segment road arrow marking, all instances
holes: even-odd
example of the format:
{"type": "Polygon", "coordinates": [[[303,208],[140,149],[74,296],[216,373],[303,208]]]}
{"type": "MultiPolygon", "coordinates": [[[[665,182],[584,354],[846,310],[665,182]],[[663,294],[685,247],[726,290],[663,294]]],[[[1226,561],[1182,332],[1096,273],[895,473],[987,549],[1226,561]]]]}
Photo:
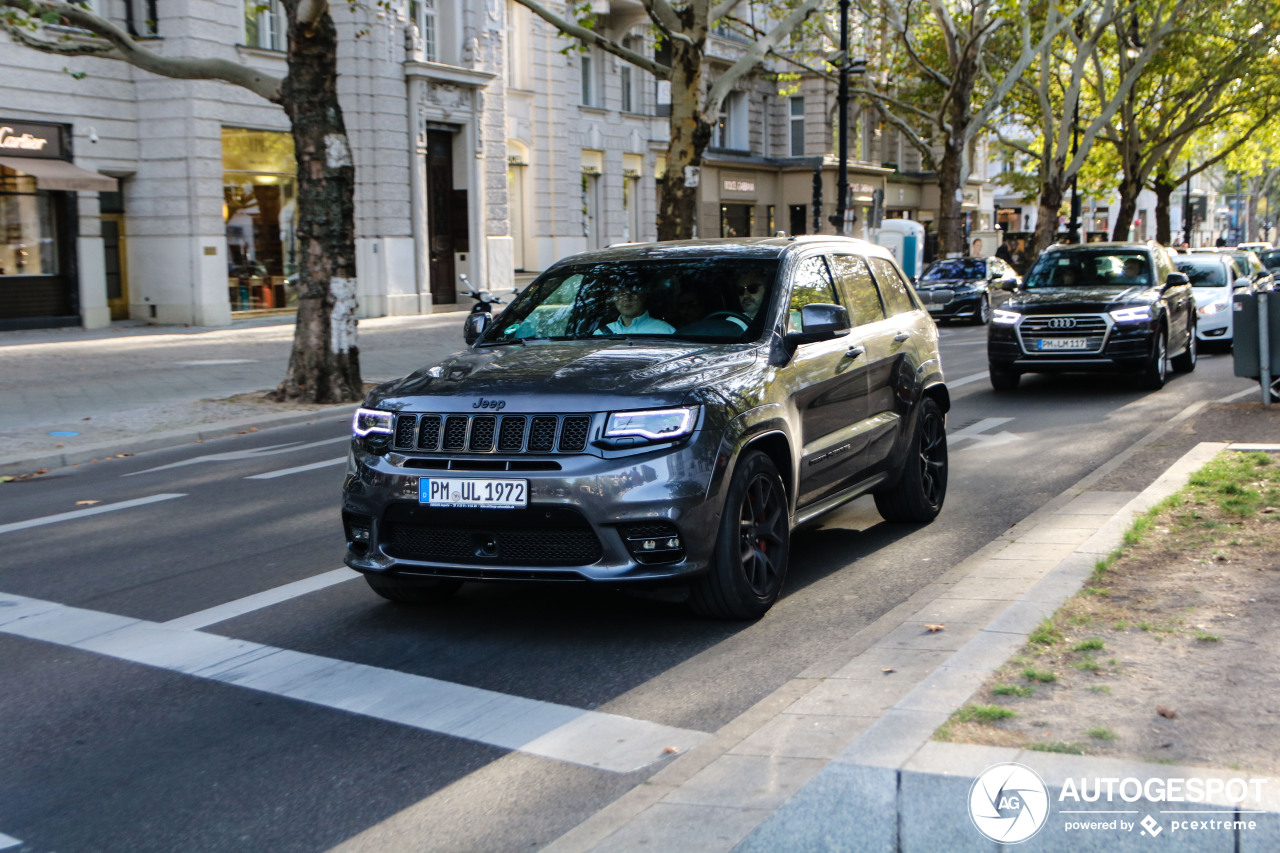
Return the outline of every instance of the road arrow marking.
{"type": "Polygon", "coordinates": [[[252,449],[202,455],[166,465],[127,474],[122,476],[132,476],[207,462],[241,461],[312,448],[342,442],[350,442],[350,435],[336,438],[301,444],[292,442],[252,449]]]}
{"type": "Polygon", "coordinates": [[[1014,418],[986,418],[959,431],[948,434],[947,438],[949,446],[958,441],[969,439],[975,443],[961,449],[964,450],[974,449],[980,447],[993,447],[1021,440],[1021,437],[1005,431],[994,434],[987,434],[987,431],[1012,421],[1014,418]]]}

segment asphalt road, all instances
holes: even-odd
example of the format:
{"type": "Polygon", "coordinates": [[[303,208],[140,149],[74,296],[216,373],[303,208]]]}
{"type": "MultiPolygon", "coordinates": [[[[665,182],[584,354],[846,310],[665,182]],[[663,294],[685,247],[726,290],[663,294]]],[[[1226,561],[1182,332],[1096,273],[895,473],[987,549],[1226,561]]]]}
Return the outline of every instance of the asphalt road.
{"type": "Polygon", "coordinates": [[[594,711],[630,735],[693,740],[718,730],[830,650],[1188,405],[1257,389],[1232,375],[1230,356],[1204,357],[1196,373],[1173,377],[1161,392],[1144,392],[1124,377],[1026,377],[1017,393],[996,395],[985,379],[984,329],[945,328],[943,356],[952,390],[950,489],[943,514],[927,528],[887,525],[864,498],[795,537],[787,590],[767,618],[748,625],[699,621],[671,596],[533,585],[467,587],[446,607],[419,611],[394,607],[340,571],[343,542],[337,509],[347,426],[345,419],[261,432],[56,472],[0,487],[0,620],[15,607],[43,613],[22,636],[0,629],[0,842],[19,840],[23,851],[312,851],[337,846],[404,809],[421,830],[424,850],[536,850],[659,769],[662,762],[597,768],[608,745],[591,740],[513,751],[527,727],[564,710],[594,711]],[[421,721],[393,701],[367,707],[352,704],[352,679],[367,692],[458,691],[458,708],[480,708],[486,720],[421,721]],[[331,671],[335,676],[301,692],[292,673],[331,671]],[[130,643],[97,643],[94,638],[113,628],[130,643]],[[208,663],[229,649],[236,663],[208,663]]]}

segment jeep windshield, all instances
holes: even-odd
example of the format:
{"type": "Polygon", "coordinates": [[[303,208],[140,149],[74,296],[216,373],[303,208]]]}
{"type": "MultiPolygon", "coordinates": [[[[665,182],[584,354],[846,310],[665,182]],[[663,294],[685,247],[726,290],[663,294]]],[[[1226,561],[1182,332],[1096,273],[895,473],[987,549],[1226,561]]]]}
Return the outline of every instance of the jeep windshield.
{"type": "Polygon", "coordinates": [[[778,260],[714,257],[677,259],[605,261],[562,266],[546,272],[514,300],[478,342],[479,347],[531,340],[568,340],[649,336],[729,343],[758,339],[774,292],[778,260]]]}
{"type": "Polygon", "coordinates": [[[1151,262],[1143,252],[1109,249],[1051,252],[1043,253],[1023,280],[1023,289],[1040,290],[1082,287],[1105,287],[1126,288],[1152,285],[1151,262]]]}

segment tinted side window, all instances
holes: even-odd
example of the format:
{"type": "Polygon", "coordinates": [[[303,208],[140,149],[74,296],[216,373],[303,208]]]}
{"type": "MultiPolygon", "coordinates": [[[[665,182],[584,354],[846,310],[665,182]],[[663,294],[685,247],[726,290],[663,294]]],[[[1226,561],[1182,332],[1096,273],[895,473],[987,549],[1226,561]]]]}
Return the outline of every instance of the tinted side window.
{"type": "Polygon", "coordinates": [[[875,322],[885,317],[885,312],[866,261],[861,257],[849,255],[836,255],[831,258],[833,268],[840,291],[851,314],[851,321],[855,326],[875,322]]]}
{"type": "Polygon", "coordinates": [[[867,259],[874,274],[888,315],[892,316],[913,311],[916,307],[907,289],[906,283],[890,261],[879,258],[867,259]]]}
{"type": "Polygon", "coordinates": [[[802,261],[793,276],[787,331],[802,331],[800,311],[803,306],[813,304],[840,304],[836,294],[835,287],[823,257],[815,256],[802,261]]]}

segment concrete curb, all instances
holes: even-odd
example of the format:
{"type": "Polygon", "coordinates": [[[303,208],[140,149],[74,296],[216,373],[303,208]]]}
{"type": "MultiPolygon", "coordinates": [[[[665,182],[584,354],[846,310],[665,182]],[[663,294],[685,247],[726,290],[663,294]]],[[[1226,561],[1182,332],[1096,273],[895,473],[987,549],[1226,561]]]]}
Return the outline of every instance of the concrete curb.
{"type": "MultiPolygon", "coordinates": [[[[1240,773],[1105,759],[1054,755],[1015,749],[932,742],[932,733],[981,686],[987,676],[1023,647],[1031,630],[1079,590],[1097,562],[1116,548],[1134,519],[1183,487],[1192,474],[1229,445],[1204,442],[1187,453],[1153,483],[1126,504],[1016,601],[910,691],[734,850],[746,853],[791,849],[837,851],[991,851],[1005,846],[986,839],[974,829],[967,808],[970,789],[980,772],[1004,761],[1031,765],[1043,777],[1054,803],[1067,780],[1102,777],[1147,779],[1240,777],[1240,773]]],[[[1097,829],[1072,835],[1062,831],[1042,833],[1018,847],[1027,850],[1212,850],[1235,851],[1280,849],[1280,780],[1269,780],[1261,797],[1251,796],[1236,804],[1221,797],[1197,807],[1208,814],[1184,816],[1196,820],[1254,820],[1254,829],[1148,835],[1136,822],[1151,814],[1157,821],[1169,804],[1140,797],[1123,805],[1130,828],[1097,829]]],[[[1101,813],[1107,802],[1075,806],[1094,813],[1070,817],[1106,824],[1118,815],[1101,813]]],[[[1067,823],[1051,811],[1046,822],[1067,823]]]]}

